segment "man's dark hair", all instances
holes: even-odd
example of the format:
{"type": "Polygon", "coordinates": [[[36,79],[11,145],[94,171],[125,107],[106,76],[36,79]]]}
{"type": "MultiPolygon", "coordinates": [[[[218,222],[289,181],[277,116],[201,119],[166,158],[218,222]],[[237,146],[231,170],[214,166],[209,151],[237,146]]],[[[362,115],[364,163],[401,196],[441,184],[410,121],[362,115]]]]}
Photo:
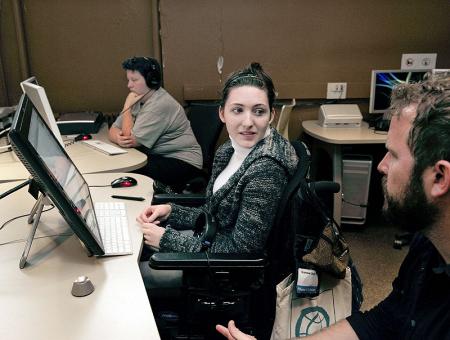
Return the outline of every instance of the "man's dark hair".
{"type": "Polygon", "coordinates": [[[122,62],[122,66],[124,70],[138,71],[145,79],[147,86],[151,89],[157,90],[161,85],[161,67],[157,60],[153,58],[147,57],[131,57],[122,62]]]}
{"type": "Polygon", "coordinates": [[[231,74],[228,78],[224,85],[222,92],[222,96],[220,104],[223,108],[228,97],[230,92],[233,88],[244,86],[251,86],[259,88],[263,90],[267,93],[269,105],[270,110],[272,110],[274,101],[276,96],[274,87],[273,82],[271,78],[268,74],[264,72],[262,66],[256,62],[252,62],[250,65],[243,69],[237,71],[231,74]]]}
{"type": "Polygon", "coordinates": [[[436,76],[419,83],[398,85],[392,92],[391,107],[394,116],[400,114],[403,108],[410,105],[417,105],[417,114],[413,122],[408,138],[408,144],[415,160],[414,173],[421,175],[426,168],[433,165],[440,160],[450,161],[450,76],[447,75],[443,77],[436,76]]]}

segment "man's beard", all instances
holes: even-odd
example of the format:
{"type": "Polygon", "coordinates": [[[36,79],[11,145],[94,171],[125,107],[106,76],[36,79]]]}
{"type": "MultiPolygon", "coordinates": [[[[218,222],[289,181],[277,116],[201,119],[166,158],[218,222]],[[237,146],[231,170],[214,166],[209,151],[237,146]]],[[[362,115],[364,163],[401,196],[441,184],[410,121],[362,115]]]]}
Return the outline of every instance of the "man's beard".
{"type": "Polygon", "coordinates": [[[383,208],[383,213],[386,218],[393,223],[410,232],[414,232],[419,230],[428,228],[430,226],[438,219],[439,209],[428,201],[425,194],[421,177],[414,170],[411,179],[410,186],[403,192],[403,198],[395,198],[387,193],[386,182],[386,177],[382,177],[382,183],[385,200],[385,204],[383,208]]]}

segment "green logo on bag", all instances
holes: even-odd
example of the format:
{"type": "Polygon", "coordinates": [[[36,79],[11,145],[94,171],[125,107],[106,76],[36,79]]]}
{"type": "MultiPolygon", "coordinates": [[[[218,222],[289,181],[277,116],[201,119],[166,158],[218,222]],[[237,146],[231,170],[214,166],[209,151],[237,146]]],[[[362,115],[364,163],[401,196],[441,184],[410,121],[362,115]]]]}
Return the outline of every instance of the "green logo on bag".
{"type": "Polygon", "coordinates": [[[296,323],[295,330],[295,337],[302,337],[313,334],[315,332],[330,326],[330,318],[328,314],[324,308],[317,306],[314,307],[308,307],[303,309],[296,323]]]}

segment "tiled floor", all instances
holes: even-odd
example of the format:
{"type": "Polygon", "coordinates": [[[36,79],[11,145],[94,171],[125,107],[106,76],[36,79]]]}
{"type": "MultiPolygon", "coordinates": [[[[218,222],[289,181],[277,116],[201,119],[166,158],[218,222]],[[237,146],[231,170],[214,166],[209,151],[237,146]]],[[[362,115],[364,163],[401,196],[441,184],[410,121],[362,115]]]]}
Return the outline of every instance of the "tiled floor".
{"type": "Polygon", "coordinates": [[[366,310],[371,308],[386,297],[390,293],[392,286],[392,281],[396,277],[401,263],[406,255],[408,248],[407,246],[399,250],[393,248],[394,233],[402,233],[398,228],[385,222],[382,218],[372,218],[368,220],[364,226],[343,226],[344,235],[349,244],[351,255],[363,282],[364,302],[362,306],[362,310],[366,310]]]}

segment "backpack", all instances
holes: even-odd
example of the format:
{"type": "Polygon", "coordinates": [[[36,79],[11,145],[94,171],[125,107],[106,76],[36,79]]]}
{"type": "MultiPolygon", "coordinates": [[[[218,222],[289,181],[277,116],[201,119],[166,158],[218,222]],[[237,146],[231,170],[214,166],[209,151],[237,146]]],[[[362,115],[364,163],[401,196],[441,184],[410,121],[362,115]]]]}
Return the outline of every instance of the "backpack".
{"type": "MultiPolygon", "coordinates": [[[[326,272],[338,278],[344,278],[347,266],[351,268],[355,282],[354,286],[358,308],[362,302],[362,285],[355,267],[351,261],[349,248],[338,225],[334,221],[330,212],[323,202],[323,197],[339,191],[339,184],[332,182],[314,182],[309,179],[309,172],[311,161],[311,156],[307,146],[302,141],[291,142],[299,157],[299,161],[296,172],[283,193],[273,229],[270,234],[267,249],[269,261],[267,275],[274,286],[288,275],[292,273],[297,280],[298,268],[305,268],[314,270],[319,273],[326,272]]],[[[309,291],[297,292],[299,296],[314,296],[319,293],[317,291],[309,291]]]]}

